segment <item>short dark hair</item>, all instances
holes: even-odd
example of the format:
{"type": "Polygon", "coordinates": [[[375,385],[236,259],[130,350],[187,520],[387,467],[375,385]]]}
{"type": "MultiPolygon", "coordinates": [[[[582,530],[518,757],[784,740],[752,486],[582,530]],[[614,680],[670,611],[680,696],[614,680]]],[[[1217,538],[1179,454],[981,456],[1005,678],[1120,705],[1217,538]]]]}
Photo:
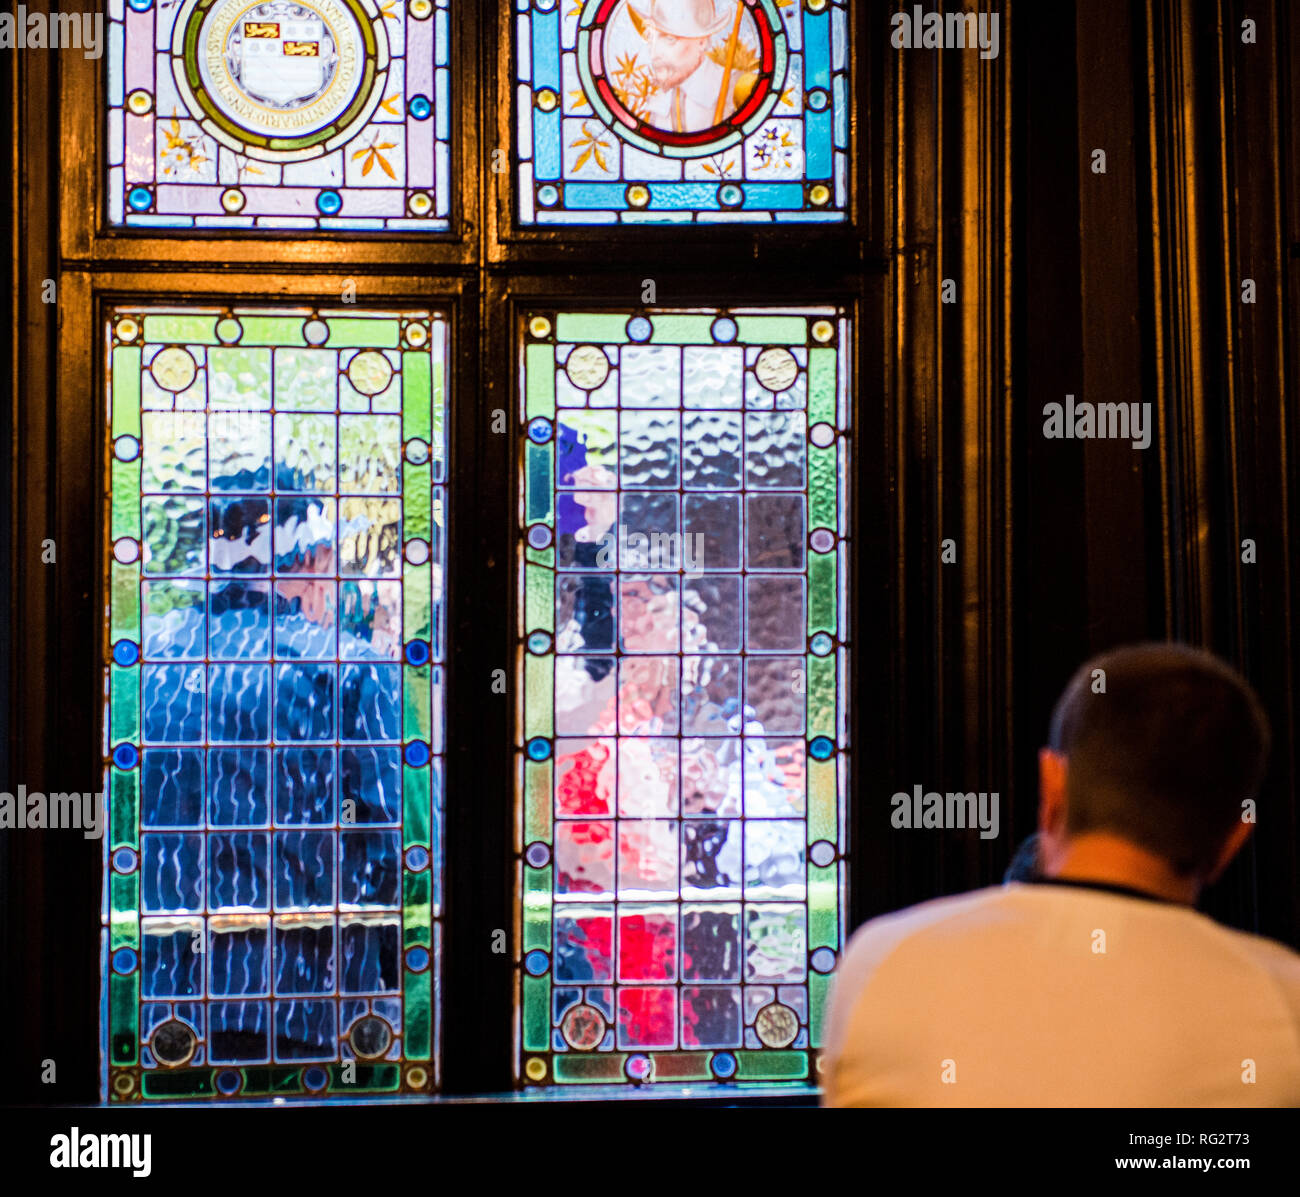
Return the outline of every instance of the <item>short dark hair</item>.
{"type": "Polygon", "coordinates": [[[1264,776],[1271,737],[1269,721],[1255,691],[1236,671],[1209,653],[1182,644],[1146,643],[1116,649],[1087,661],[1074,675],[1054,707],[1048,745],[1067,757],[1067,831],[1072,834],[1105,829],[1166,858],[1180,875],[1191,876],[1211,869],[1232,826],[1242,815],[1242,801],[1255,796],[1264,776]],[[1104,692],[1093,680],[1097,670],[1104,671],[1104,692]]]}
{"type": "Polygon", "coordinates": [[[1038,854],[1040,838],[1039,833],[1035,832],[1026,837],[1016,849],[1003,877],[1003,883],[1025,882],[1035,879],[1039,874],[1038,854]]]}

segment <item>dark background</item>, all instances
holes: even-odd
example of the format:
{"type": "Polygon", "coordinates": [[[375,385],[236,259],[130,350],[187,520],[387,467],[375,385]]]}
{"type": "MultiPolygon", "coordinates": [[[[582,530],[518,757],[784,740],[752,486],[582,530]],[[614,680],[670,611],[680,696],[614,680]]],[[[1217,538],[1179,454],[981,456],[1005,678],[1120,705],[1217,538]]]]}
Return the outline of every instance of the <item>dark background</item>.
{"type": "MultiPolygon", "coordinates": [[[[671,273],[689,255],[714,272],[681,288],[762,302],[773,291],[859,303],[852,699],[851,923],[923,899],[995,882],[1036,816],[1036,756],[1056,694],[1084,658],[1125,641],[1172,638],[1211,648],[1242,669],[1259,690],[1274,724],[1275,748],[1254,839],[1202,906],[1217,919],[1300,946],[1300,825],[1296,808],[1297,596],[1300,565],[1296,306],[1300,276],[1299,13],[1285,0],[1008,0],[983,6],[1001,14],[1001,56],[890,48],[890,12],[913,6],[873,0],[856,6],[858,207],[852,240],[818,256],[733,244],[683,255],[679,241],[645,239],[639,264],[671,273]],[[1001,837],[892,830],[888,796],[919,783],[928,789],[995,790],[1003,796],[1001,837]],[[1041,408],[1070,394],[1089,403],[1151,401],[1158,433],[1146,452],[1117,441],[1045,441],[1041,408]],[[940,303],[941,279],[957,282],[957,304],[940,303]],[[940,565],[943,539],[956,541],[957,564],[940,565]],[[1241,563],[1242,539],[1255,540],[1257,564],[1241,563]],[[1257,303],[1241,303],[1242,279],[1255,280],[1257,303]],[[1255,45],[1240,41],[1245,18],[1257,22],[1255,45]],[[1106,174],[1091,171],[1093,149],[1106,150],[1106,174]]],[[[0,51],[5,201],[12,222],[4,293],[0,553],[0,791],[94,789],[97,661],[80,659],[97,644],[96,511],[70,511],[62,479],[87,465],[59,457],[54,308],[40,304],[41,279],[58,275],[56,172],[65,147],[49,52],[0,51]],[[59,527],[58,566],[41,565],[39,540],[59,527]]],[[[490,928],[511,926],[509,714],[454,686],[509,650],[511,457],[489,453],[475,416],[462,414],[453,447],[452,633],[445,1006],[446,1090],[465,1093],[509,1088],[511,961],[485,952],[490,928]],[[457,483],[475,497],[456,516],[457,483]]],[[[0,976],[11,1043],[4,1098],[18,1103],[97,1100],[99,845],[49,832],[0,835],[0,976]],[[44,1058],[58,1061],[59,1085],[38,1083],[44,1058]]],[[[484,349],[463,389],[485,407],[508,406],[509,327],[494,307],[523,293],[495,253],[483,252],[460,273],[481,314],[484,349]]],[[[476,31],[482,78],[461,81],[486,143],[497,113],[491,20],[476,31]]],[[[570,256],[541,244],[524,255],[548,286],[580,295],[617,289],[571,273],[570,256]]]]}

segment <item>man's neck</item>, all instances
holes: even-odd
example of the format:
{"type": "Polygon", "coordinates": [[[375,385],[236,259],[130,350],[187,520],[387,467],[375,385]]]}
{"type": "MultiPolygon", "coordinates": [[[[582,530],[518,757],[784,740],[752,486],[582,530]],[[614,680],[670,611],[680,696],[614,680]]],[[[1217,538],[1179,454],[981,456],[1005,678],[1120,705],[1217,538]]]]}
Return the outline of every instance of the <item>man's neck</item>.
{"type": "Polygon", "coordinates": [[[1111,885],[1136,890],[1177,903],[1195,905],[1200,893],[1200,879],[1181,876],[1162,858],[1120,837],[1105,833],[1089,833],[1073,837],[1059,849],[1054,860],[1044,860],[1042,874],[1049,878],[1111,885]]]}

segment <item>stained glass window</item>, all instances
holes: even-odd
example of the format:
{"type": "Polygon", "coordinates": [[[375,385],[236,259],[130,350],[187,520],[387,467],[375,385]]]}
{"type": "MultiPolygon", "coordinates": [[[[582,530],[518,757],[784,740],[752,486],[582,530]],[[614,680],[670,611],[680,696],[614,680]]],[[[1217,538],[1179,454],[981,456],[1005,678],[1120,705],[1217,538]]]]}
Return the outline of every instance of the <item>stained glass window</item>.
{"type": "Polygon", "coordinates": [[[432,312],[186,306],[113,309],[107,321],[110,527],[106,741],[110,826],[105,841],[105,1086],[110,1100],[422,1092],[435,1086],[441,891],[445,319],[432,312]]]}
{"type": "Polygon", "coordinates": [[[108,217],[116,225],[186,228],[433,230],[449,226],[448,0],[110,0],[108,61],[108,217]]]}
{"type": "Polygon", "coordinates": [[[540,311],[528,314],[522,336],[521,737],[519,742],[520,868],[523,937],[519,963],[519,1075],[533,1083],[810,1080],[820,1039],[823,1000],[844,924],[841,852],[844,843],[847,388],[848,319],[837,309],[622,312],[540,311]]]}
{"type": "Polygon", "coordinates": [[[843,221],[847,207],[848,63],[846,0],[519,0],[515,42],[519,217],[524,224],[692,221],[843,221]]]}

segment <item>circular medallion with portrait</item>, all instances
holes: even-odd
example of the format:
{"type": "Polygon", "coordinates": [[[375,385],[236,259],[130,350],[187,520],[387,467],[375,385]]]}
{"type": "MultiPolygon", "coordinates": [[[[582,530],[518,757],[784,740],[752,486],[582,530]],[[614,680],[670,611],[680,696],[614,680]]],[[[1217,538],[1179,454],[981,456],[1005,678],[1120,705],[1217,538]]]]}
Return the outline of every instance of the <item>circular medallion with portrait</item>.
{"type": "Polygon", "coordinates": [[[588,0],[579,20],[577,63],[584,92],[594,111],[623,139],[645,150],[676,157],[693,157],[716,153],[756,130],[780,98],[788,60],[785,30],[772,0],[588,0]]]}

